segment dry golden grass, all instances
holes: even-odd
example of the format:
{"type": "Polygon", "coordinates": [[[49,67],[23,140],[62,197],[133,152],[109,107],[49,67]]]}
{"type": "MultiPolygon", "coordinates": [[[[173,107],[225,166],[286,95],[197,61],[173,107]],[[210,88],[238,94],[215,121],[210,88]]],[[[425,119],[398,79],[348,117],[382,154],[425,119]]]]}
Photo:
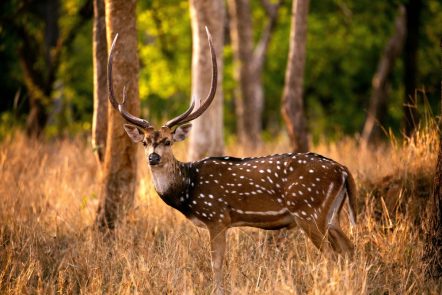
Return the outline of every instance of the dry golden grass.
{"type": "MultiPolygon", "coordinates": [[[[97,167],[89,145],[82,138],[40,142],[30,140],[18,133],[0,144],[0,293],[7,294],[184,294],[211,294],[211,274],[208,235],[204,230],[198,229],[159,199],[152,188],[143,157],[139,156],[140,176],[138,193],[135,207],[117,230],[113,239],[105,239],[91,229],[98,201],[97,167]]],[[[350,228],[345,221],[344,228],[356,245],[356,254],[353,260],[332,257],[317,250],[300,230],[272,232],[246,228],[229,230],[225,270],[226,289],[233,294],[440,294],[442,287],[440,282],[427,282],[423,274],[421,259],[423,251],[423,225],[425,203],[430,193],[437,148],[437,134],[432,127],[418,133],[416,137],[402,143],[396,142],[366,151],[359,150],[354,139],[347,139],[335,144],[316,146],[314,150],[347,165],[353,173],[360,189],[358,223],[356,227],[350,228]]],[[[261,154],[287,151],[287,143],[282,140],[262,149],[261,154]]],[[[185,148],[178,146],[177,153],[181,159],[185,148]]],[[[230,146],[228,154],[236,154],[230,146]]]]}

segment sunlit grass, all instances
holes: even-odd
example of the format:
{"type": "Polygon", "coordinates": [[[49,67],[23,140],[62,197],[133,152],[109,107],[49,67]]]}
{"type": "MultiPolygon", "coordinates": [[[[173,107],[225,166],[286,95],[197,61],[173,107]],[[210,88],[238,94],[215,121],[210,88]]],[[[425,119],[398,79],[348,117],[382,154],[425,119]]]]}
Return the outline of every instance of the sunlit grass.
{"type": "MultiPolygon", "coordinates": [[[[91,225],[94,221],[99,189],[97,167],[91,149],[85,140],[80,138],[43,142],[30,140],[21,134],[15,134],[0,144],[0,294],[19,294],[79,293],[86,294],[210,294],[212,290],[208,234],[204,230],[196,228],[179,213],[168,207],[155,195],[141,151],[139,155],[140,176],[135,207],[117,230],[113,239],[105,239],[92,230],[91,225]]],[[[237,228],[229,231],[225,270],[226,289],[234,294],[441,294],[441,284],[425,281],[422,269],[423,238],[422,221],[425,217],[425,205],[430,193],[437,153],[437,131],[434,124],[419,131],[415,137],[405,141],[393,140],[373,150],[360,150],[355,139],[348,138],[337,143],[316,145],[313,150],[347,165],[355,176],[360,192],[358,198],[358,225],[351,229],[345,221],[344,228],[356,245],[356,256],[351,260],[320,253],[300,230],[273,232],[247,228],[237,228]]],[[[286,140],[282,139],[266,145],[257,154],[277,153],[289,150],[286,140]]],[[[236,147],[230,145],[225,153],[242,156],[247,154],[236,147]]],[[[183,159],[185,155],[185,144],[176,148],[177,157],[183,159]]]]}

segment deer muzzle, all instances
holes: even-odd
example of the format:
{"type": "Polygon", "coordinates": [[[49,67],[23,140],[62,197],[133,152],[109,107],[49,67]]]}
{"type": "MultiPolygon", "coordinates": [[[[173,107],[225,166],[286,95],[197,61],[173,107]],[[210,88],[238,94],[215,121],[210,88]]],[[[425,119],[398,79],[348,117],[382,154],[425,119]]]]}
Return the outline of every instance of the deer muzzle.
{"type": "Polygon", "coordinates": [[[159,164],[159,163],[161,159],[160,155],[154,152],[154,153],[149,154],[148,160],[149,158],[149,164],[151,165],[155,165],[159,164]]]}

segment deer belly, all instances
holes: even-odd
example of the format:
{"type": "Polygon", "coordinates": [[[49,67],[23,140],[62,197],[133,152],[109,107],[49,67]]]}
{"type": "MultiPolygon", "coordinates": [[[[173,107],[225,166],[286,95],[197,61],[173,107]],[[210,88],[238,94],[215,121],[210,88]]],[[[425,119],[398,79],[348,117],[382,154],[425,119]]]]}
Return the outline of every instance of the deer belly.
{"type": "Polygon", "coordinates": [[[248,211],[236,210],[230,214],[232,222],[231,226],[234,227],[243,226],[247,226],[254,227],[271,230],[276,229],[286,228],[290,228],[295,227],[296,223],[294,218],[287,208],[282,208],[284,209],[273,211],[248,211]]]}

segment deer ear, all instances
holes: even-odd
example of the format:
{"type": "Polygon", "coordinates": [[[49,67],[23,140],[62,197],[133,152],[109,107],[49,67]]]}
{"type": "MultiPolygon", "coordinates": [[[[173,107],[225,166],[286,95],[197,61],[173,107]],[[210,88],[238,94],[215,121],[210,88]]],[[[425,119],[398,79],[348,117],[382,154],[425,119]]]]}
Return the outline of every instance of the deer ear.
{"type": "Polygon", "coordinates": [[[144,138],[145,137],[144,132],[137,127],[133,125],[128,124],[124,124],[124,128],[126,132],[133,142],[136,143],[141,142],[144,138]]]}
{"type": "Polygon", "coordinates": [[[173,135],[173,139],[176,143],[177,142],[184,140],[188,135],[191,129],[192,124],[185,124],[180,126],[174,131],[173,135]]]}

